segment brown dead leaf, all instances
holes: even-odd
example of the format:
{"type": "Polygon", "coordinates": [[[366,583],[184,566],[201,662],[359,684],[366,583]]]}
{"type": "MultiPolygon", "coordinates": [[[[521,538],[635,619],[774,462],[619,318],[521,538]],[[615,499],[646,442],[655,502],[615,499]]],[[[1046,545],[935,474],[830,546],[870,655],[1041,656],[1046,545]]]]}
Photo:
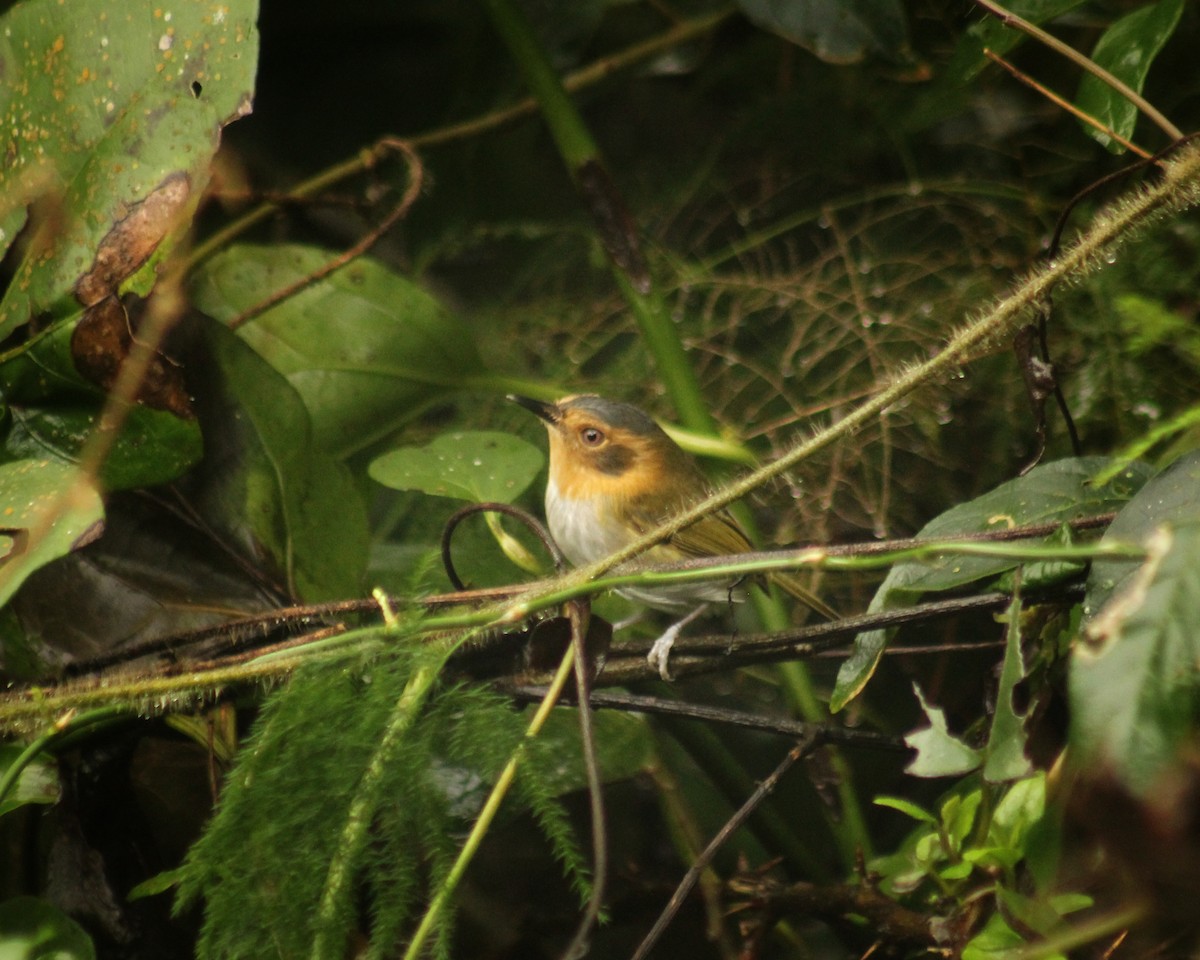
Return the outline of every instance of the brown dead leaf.
{"type": "Polygon", "coordinates": [[[179,221],[179,217],[190,196],[190,179],[186,173],[176,172],[169,175],[146,197],[129,208],[127,213],[116,222],[101,242],[91,268],[78,281],[75,288],[76,297],[84,307],[91,307],[107,297],[115,294],[120,284],[144,264],[179,221]]]}

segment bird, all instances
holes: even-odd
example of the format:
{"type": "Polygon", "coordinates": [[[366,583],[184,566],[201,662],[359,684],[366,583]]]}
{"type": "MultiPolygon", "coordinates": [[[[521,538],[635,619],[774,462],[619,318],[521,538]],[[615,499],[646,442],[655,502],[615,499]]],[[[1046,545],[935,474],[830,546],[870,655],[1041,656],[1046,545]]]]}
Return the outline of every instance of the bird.
{"type": "MultiPolygon", "coordinates": [[[[612,554],[708,495],[712,490],[698,464],[646,413],[634,405],[591,394],[577,394],[550,403],[514,394],[507,398],[541,419],[549,435],[549,475],[544,498],[548,528],[567,560],[578,567],[612,554]]],[[[664,679],[670,679],[668,660],[671,647],[682,629],[703,613],[709,603],[744,600],[743,578],[664,585],[618,587],[618,593],[642,605],[683,616],[656,641],[647,658],[664,679]]],[[[646,551],[642,559],[651,564],[670,564],[690,559],[741,553],[753,550],[749,536],[726,509],[701,518],[646,551]]],[[[836,619],[835,611],[801,585],[795,575],[775,571],[766,578],[827,619],[836,619]]]]}

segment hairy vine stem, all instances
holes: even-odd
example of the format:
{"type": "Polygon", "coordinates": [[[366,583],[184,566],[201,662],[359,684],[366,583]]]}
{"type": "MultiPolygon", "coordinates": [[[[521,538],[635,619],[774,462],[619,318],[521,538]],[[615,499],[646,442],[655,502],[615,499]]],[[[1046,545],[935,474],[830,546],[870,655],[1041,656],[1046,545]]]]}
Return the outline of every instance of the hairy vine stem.
{"type": "MultiPolygon", "coordinates": [[[[954,334],[938,354],[903,371],[840,420],[795,443],[782,457],[727,485],[615,553],[575,571],[560,580],[549,590],[569,589],[595,579],[710,514],[723,509],[843,437],[848,436],[921,387],[954,374],[977,353],[1000,344],[1013,335],[1039,303],[1059,283],[1076,282],[1097,271],[1116,250],[1154,222],[1192,206],[1200,199],[1200,146],[1184,142],[1174,158],[1165,163],[1159,180],[1137,191],[1101,212],[1088,230],[1056,258],[1034,270],[1012,292],[954,334]]],[[[497,623],[514,622],[542,604],[540,591],[498,611],[497,623]]]]}

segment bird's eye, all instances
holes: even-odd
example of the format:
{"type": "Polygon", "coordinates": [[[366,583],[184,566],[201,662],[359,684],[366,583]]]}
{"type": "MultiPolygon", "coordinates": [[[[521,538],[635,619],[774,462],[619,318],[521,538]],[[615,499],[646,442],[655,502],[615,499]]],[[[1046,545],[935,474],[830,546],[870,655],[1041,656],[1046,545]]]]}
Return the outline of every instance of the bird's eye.
{"type": "Polygon", "coordinates": [[[605,439],[604,433],[600,430],[594,427],[585,427],[580,432],[580,436],[582,441],[585,446],[596,447],[602,444],[605,439]]]}

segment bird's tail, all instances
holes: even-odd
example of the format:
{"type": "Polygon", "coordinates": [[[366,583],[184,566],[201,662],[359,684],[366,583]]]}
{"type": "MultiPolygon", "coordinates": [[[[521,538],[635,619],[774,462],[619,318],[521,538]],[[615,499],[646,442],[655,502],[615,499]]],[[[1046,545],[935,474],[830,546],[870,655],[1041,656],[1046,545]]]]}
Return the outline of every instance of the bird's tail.
{"type": "Polygon", "coordinates": [[[831,621],[839,618],[839,614],[827,604],[804,587],[801,583],[799,577],[793,574],[782,572],[771,573],[769,578],[771,582],[777,585],[787,593],[826,619],[831,621]]]}

